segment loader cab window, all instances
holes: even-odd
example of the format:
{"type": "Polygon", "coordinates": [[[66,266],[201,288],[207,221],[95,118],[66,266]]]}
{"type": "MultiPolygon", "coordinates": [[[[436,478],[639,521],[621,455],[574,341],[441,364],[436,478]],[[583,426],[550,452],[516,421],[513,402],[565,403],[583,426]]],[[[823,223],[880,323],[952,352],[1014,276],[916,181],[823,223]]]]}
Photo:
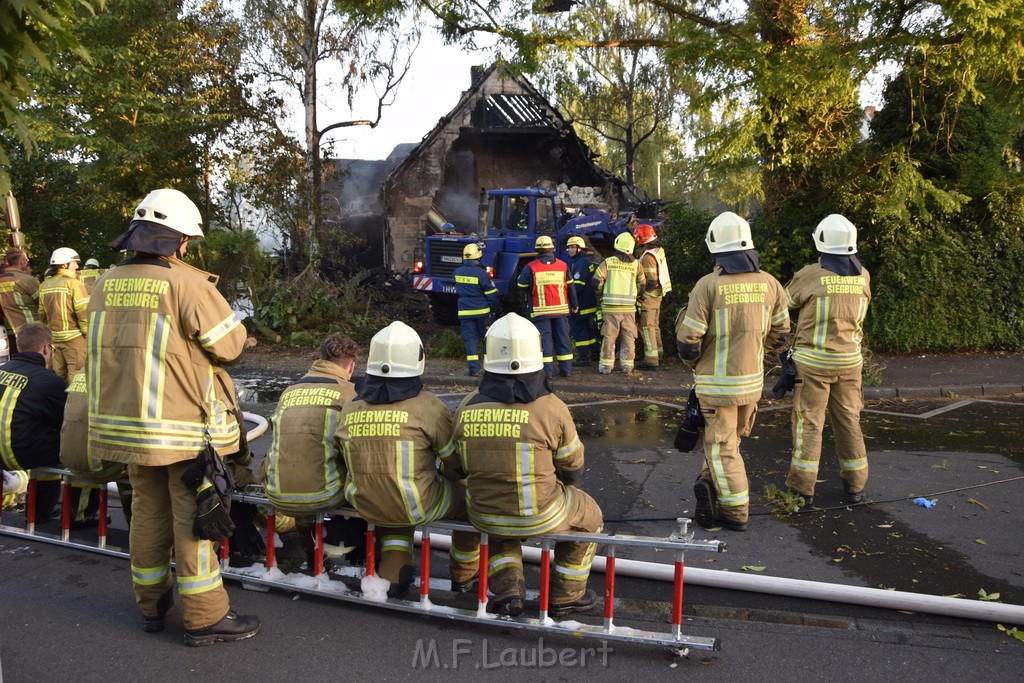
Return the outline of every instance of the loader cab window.
{"type": "Polygon", "coordinates": [[[529,206],[527,198],[523,197],[509,197],[506,205],[507,213],[506,224],[506,229],[512,231],[527,231],[529,224],[529,206]]]}
{"type": "Polygon", "coordinates": [[[502,229],[503,205],[503,197],[499,196],[493,196],[488,199],[488,220],[487,229],[490,230],[500,231],[502,229]]]}
{"type": "Polygon", "coordinates": [[[549,197],[538,197],[535,204],[536,210],[536,232],[540,234],[553,234],[555,231],[555,212],[553,199],[549,197]]]}

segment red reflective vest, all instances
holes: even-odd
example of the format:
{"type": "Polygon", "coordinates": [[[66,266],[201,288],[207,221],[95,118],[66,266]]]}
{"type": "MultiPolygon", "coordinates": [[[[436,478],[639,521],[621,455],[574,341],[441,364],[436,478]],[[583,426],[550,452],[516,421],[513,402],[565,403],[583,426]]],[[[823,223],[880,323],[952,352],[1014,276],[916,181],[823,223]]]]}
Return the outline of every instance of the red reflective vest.
{"type": "Polygon", "coordinates": [[[532,272],[531,303],[531,317],[548,317],[569,314],[568,289],[568,271],[566,263],[557,258],[551,263],[544,263],[539,259],[535,259],[526,265],[532,272]]]}

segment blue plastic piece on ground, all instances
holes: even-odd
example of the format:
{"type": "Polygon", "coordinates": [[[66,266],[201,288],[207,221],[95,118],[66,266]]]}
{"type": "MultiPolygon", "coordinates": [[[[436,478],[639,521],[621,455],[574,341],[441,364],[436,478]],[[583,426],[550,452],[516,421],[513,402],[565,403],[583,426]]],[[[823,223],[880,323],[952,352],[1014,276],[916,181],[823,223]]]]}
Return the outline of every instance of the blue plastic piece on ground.
{"type": "Polygon", "coordinates": [[[917,505],[927,508],[931,508],[935,506],[936,502],[920,497],[913,500],[912,502],[917,505]]]}

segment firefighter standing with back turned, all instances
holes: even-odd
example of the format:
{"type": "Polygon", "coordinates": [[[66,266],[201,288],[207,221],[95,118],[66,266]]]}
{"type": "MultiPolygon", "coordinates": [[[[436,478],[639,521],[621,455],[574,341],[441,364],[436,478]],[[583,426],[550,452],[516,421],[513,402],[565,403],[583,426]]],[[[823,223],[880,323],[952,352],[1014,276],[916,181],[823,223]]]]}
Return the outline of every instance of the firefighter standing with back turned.
{"type": "Polygon", "coordinates": [[[134,495],[130,540],[131,575],[146,632],[161,632],[173,603],[172,552],[184,616],[186,644],[196,646],[248,638],[259,631],[258,618],[237,614],[230,608],[212,538],[229,536],[234,527],[225,508],[225,479],[219,457],[205,458],[213,448],[222,456],[238,452],[240,436],[233,391],[218,365],[237,359],[247,338],[243,326],[215,286],[216,278],[181,261],[190,240],[203,238],[200,211],[188,197],[175,189],[158,189],[146,196],[137,208],[128,230],[111,245],[135,253],[98,280],[89,308],[89,446],[92,457],[126,463],[134,495]],[[194,488],[183,480],[206,461],[194,488]]]}
{"type": "Polygon", "coordinates": [[[551,378],[553,371],[553,360],[558,362],[559,376],[566,377],[571,375],[573,357],[569,331],[568,315],[579,310],[575,289],[568,286],[569,278],[567,264],[554,256],[554,243],[550,236],[540,236],[534,241],[538,256],[523,268],[517,280],[519,288],[527,292],[527,306],[531,320],[540,334],[544,356],[544,373],[551,378]]]}
{"type": "Polygon", "coordinates": [[[819,262],[800,269],[786,288],[788,306],[798,312],[793,358],[796,369],[792,415],[793,451],[787,487],[804,497],[806,506],[812,503],[818,473],[825,416],[827,412],[832,427],[846,502],[862,503],[868,475],[867,453],[860,425],[860,412],[863,406],[862,377],[862,352],[863,324],[871,297],[869,273],[856,256],[857,231],[851,222],[839,214],[832,214],[821,221],[812,235],[820,256],[819,262]]]}
{"type": "Polygon", "coordinates": [[[660,328],[660,319],[661,305],[664,298],[673,289],[664,249],[653,227],[645,223],[637,226],[634,232],[636,242],[644,247],[640,259],[646,278],[646,286],[640,301],[639,326],[644,345],[644,360],[639,369],[658,372],[661,358],[665,357],[660,328]]]}
{"type": "Polygon", "coordinates": [[[460,323],[460,332],[466,348],[466,357],[469,377],[478,377],[480,369],[479,350],[485,336],[487,324],[498,307],[498,295],[492,279],[481,265],[482,252],[478,244],[472,243],[465,246],[463,252],[463,263],[454,273],[458,298],[458,315],[460,323]]]}
{"type": "Polygon", "coordinates": [[[765,348],[779,345],[789,329],[789,318],[783,286],[771,275],[759,269],[760,257],[755,250],[748,222],[732,212],[724,212],[712,221],[706,234],[706,243],[716,263],[713,272],[701,278],[690,293],[687,308],[677,317],[676,334],[679,355],[687,365],[694,368],[696,393],[704,415],[704,466],[694,485],[696,521],[705,528],[720,526],[736,531],[746,531],[749,512],[749,488],[744,462],[739,449],[741,437],[748,436],[755,422],[757,403],[763,392],[763,357],[765,348]]]}
{"type": "Polygon", "coordinates": [[[89,302],[89,296],[77,275],[80,257],[73,249],[62,247],[55,250],[51,257],[46,279],[38,291],[40,321],[49,326],[53,335],[53,356],[51,360],[52,369],[68,383],[71,379],[85,364],[87,323],[85,312],[89,302]]]}
{"type": "MultiPolygon", "coordinates": [[[[477,390],[466,397],[456,411],[453,440],[460,450],[462,473],[466,476],[468,517],[477,529],[490,534],[489,585],[494,597],[489,609],[501,615],[518,616],[524,609],[525,586],[520,538],[564,531],[599,532],[603,518],[597,501],[575,486],[584,469],[584,449],[567,406],[553,394],[544,373],[539,333],[529,322],[512,312],[495,322],[487,333],[484,375],[477,390]]],[[[597,603],[597,595],[586,587],[596,546],[592,543],[559,541],[555,547],[555,560],[551,580],[551,617],[561,617],[573,612],[591,610],[597,603]]]]}
{"type": "Polygon", "coordinates": [[[601,302],[602,326],[601,331],[602,341],[598,373],[611,374],[615,364],[617,343],[622,371],[630,375],[634,370],[635,344],[637,334],[636,315],[638,297],[645,290],[647,281],[641,264],[633,255],[635,240],[627,231],[616,236],[614,243],[616,254],[604,260],[598,267],[593,278],[601,302]]]}

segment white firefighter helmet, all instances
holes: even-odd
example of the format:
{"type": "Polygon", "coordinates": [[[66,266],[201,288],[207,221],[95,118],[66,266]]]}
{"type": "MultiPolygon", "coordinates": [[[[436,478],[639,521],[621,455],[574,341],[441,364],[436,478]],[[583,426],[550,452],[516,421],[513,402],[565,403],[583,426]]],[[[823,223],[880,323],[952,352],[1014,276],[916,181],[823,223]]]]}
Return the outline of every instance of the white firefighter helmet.
{"type": "Polygon", "coordinates": [[[619,252],[632,255],[636,245],[634,237],[628,232],[622,232],[614,239],[614,249],[619,252]]]}
{"type": "Polygon", "coordinates": [[[534,249],[537,251],[554,251],[554,244],[552,239],[548,236],[543,235],[536,238],[534,249]]]}
{"type": "Polygon", "coordinates": [[[820,222],[813,232],[813,237],[816,248],[821,253],[841,255],[848,255],[857,253],[857,229],[850,221],[840,214],[830,214],[820,222]]]}
{"type": "Polygon", "coordinates": [[[586,250],[586,245],[582,237],[578,236],[573,236],[568,238],[566,246],[575,246],[582,250],[586,250]]]}
{"type": "Polygon", "coordinates": [[[151,191],[136,208],[133,219],[150,221],[167,227],[174,231],[191,238],[203,238],[202,218],[199,210],[193,202],[183,193],[177,190],[164,188],[151,191]]]}
{"type": "Polygon", "coordinates": [[[85,268],[92,268],[99,269],[100,267],[99,261],[95,258],[89,258],[85,263],[85,268]]]}
{"type": "Polygon", "coordinates": [[[485,371],[503,374],[528,374],[544,368],[540,335],[535,325],[515,313],[508,313],[491,325],[487,332],[485,341],[486,349],[483,367],[485,371]]]}
{"type": "Polygon", "coordinates": [[[50,265],[62,266],[74,261],[80,261],[79,254],[73,249],[66,247],[62,247],[53,251],[50,260],[50,265]]]}
{"type": "Polygon", "coordinates": [[[480,259],[482,256],[482,251],[477,243],[471,243],[466,245],[463,251],[463,260],[472,259],[480,259]]]}
{"type": "Polygon", "coordinates": [[[711,222],[706,235],[706,243],[711,254],[715,254],[734,251],[753,249],[754,247],[749,224],[746,220],[734,213],[726,211],[722,213],[711,222]]]}
{"type": "Polygon", "coordinates": [[[395,321],[375,334],[371,341],[366,370],[367,375],[388,378],[405,378],[421,376],[424,372],[425,358],[422,342],[417,332],[411,327],[400,321],[395,321]]]}

